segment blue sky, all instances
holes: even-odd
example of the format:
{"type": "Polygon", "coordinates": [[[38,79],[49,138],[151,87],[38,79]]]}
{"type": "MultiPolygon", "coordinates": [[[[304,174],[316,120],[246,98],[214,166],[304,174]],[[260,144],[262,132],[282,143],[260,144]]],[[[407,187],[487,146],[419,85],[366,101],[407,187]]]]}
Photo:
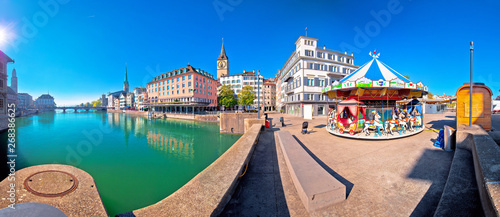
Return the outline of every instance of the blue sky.
{"type": "Polygon", "coordinates": [[[284,1],[238,0],[176,1],[98,1],[54,0],[31,1],[27,0],[0,0],[0,28],[9,35],[0,41],[0,48],[17,62],[8,66],[9,76],[13,67],[17,70],[20,92],[26,92],[35,97],[48,92],[55,97],[58,104],[69,105],[96,99],[103,93],[121,90],[126,63],[131,87],[145,86],[152,76],[190,64],[216,75],[216,60],[220,52],[221,40],[223,36],[230,63],[230,73],[239,73],[245,70],[260,70],[265,77],[273,77],[282,66],[295,48],[294,43],[299,36],[305,34],[304,29],[308,26],[308,36],[318,38],[318,45],[337,50],[349,49],[356,56],[355,65],[361,65],[370,60],[369,52],[375,49],[382,54],[379,59],[401,73],[410,75],[410,79],[415,82],[422,81],[433,94],[454,94],[457,88],[469,80],[469,43],[472,39],[475,43],[474,62],[474,81],[483,82],[491,88],[495,96],[499,94],[500,82],[497,66],[500,48],[498,37],[500,33],[500,2],[492,0],[478,2],[462,1],[387,0],[381,1],[316,1],[312,2],[293,0],[284,1]]]}

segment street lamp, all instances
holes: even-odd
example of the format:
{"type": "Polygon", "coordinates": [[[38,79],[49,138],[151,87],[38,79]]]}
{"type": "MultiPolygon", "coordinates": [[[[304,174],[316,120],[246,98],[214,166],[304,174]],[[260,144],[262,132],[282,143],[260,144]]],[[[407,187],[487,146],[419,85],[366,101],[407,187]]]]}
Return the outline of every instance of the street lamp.
{"type": "Polygon", "coordinates": [[[257,75],[258,91],[257,89],[258,95],[258,119],[260,119],[260,71],[259,69],[257,75]]]}
{"type": "Polygon", "coordinates": [[[471,41],[470,44],[470,99],[469,116],[469,126],[473,125],[472,124],[472,107],[473,95],[472,97],[473,91],[473,49],[474,49],[473,45],[473,41],[471,41]]]}

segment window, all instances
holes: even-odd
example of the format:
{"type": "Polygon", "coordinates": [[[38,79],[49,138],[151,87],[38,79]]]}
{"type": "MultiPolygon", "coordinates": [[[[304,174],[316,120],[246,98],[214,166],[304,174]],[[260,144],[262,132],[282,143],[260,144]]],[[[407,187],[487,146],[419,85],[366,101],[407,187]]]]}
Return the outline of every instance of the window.
{"type": "Polygon", "coordinates": [[[169,84],[169,80],[167,80],[167,84],[169,84]]]}
{"type": "Polygon", "coordinates": [[[188,80],[191,80],[191,75],[188,75],[188,80]]]}
{"type": "Polygon", "coordinates": [[[321,79],[320,81],[319,79],[319,86],[323,87],[324,85],[325,87],[325,80],[321,79]]]}
{"type": "Polygon", "coordinates": [[[185,83],[183,83],[182,86],[183,89],[185,87],[185,83]]]}
{"type": "Polygon", "coordinates": [[[315,63],[314,66],[315,71],[316,70],[320,70],[320,64],[315,63]]]}
{"type": "Polygon", "coordinates": [[[313,51],[307,50],[305,50],[305,55],[307,56],[311,56],[312,58],[313,54],[313,51]]]}
{"type": "Polygon", "coordinates": [[[334,59],[334,55],[332,54],[328,54],[328,58],[329,60],[333,60],[334,59]]]}
{"type": "Polygon", "coordinates": [[[317,52],[317,58],[324,58],[324,53],[322,52],[317,52]]]}
{"type": "Polygon", "coordinates": [[[191,87],[191,82],[188,82],[188,87],[191,87]]]}
{"type": "Polygon", "coordinates": [[[182,81],[185,81],[185,76],[182,76],[182,81]]]}
{"type": "Polygon", "coordinates": [[[312,78],[307,78],[307,86],[314,86],[314,79],[312,78]]]}
{"type": "Polygon", "coordinates": [[[177,77],[177,82],[179,82],[179,77],[177,77]]]}
{"type": "Polygon", "coordinates": [[[169,86],[167,86],[167,90],[169,90],[169,86]]]}
{"type": "Polygon", "coordinates": [[[165,81],[163,81],[163,85],[165,85],[165,81]]]}
{"type": "Polygon", "coordinates": [[[179,84],[177,84],[177,89],[179,89],[179,84]]]}
{"type": "Polygon", "coordinates": [[[172,83],[176,81],[174,80],[176,79],[172,78],[172,83]]]}
{"type": "Polygon", "coordinates": [[[314,64],[313,63],[309,63],[308,65],[308,69],[313,69],[314,64]]]}

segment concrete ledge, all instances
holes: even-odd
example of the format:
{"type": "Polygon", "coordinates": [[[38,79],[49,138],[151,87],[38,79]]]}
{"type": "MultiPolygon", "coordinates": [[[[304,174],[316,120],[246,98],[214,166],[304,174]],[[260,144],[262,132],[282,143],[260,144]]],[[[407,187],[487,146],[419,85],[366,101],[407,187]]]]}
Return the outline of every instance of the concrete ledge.
{"type": "Polygon", "coordinates": [[[288,170],[299,195],[305,207],[309,211],[311,211],[343,201],[346,199],[346,186],[333,177],[318,164],[300,145],[292,136],[289,131],[278,131],[277,135],[279,139],[280,146],[283,153],[288,170]]]}
{"type": "Polygon", "coordinates": [[[220,157],[181,188],[168,197],[153,205],[131,212],[118,215],[119,216],[218,216],[229,200],[234,191],[240,176],[243,172],[247,163],[250,159],[261,130],[261,125],[255,124],[235,143],[220,157]]]}
{"type": "MultiPolygon", "coordinates": [[[[6,192],[11,189],[11,184],[15,184],[16,196],[15,204],[24,203],[41,203],[50,205],[62,211],[66,216],[108,216],[101,199],[93,178],[87,172],[71,166],[54,164],[41,165],[25,168],[15,172],[15,180],[11,181],[7,176],[0,184],[0,190],[2,199],[0,202],[0,208],[8,207],[11,203],[6,192]],[[58,196],[48,197],[36,195],[27,190],[24,185],[26,179],[36,173],[45,171],[61,171],[72,175],[78,180],[71,180],[78,183],[76,189],[62,196],[58,196]]],[[[33,181],[35,190],[42,192],[53,192],[60,186],[66,186],[64,182],[70,180],[60,180],[62,176],[46,175],[48,176],[38,176],[33,181]]],[[[59,190],[67,189],[63,187],[59,190]]]]}
{"type": "Polygon", "coordinates": [[[244,120],[244,132],[245,132],[251,127],[255,124],[258,124],[262,126],[265,126],[265,119],[263,118],[259,119],[253,118],[247,118],[245,119],[244,120]]]}
{"type": "MultiPolygon", "coordinates": [[[[450,203],[450,200],[460,201],[468,198],[452,197],[448,196],[456,193],[453,192],[463,191],[460,186],[465,182],[475,181],[477,185],[477,191],[479,195],[481,205],[485,216],[500,216],[500,148],[493,140],[484,129],[477,125],[470,127],[463,125],[459,125],[457,132],[457,149],[455,154],[447,183],[435,215],[438,216],[440,210],[445,210],[443,207],[450,203]],[[466,179],[469,174],[458,174],[463,172],[464,166],[455,166],[462,164],[460,157],[465,152],[469,152],[472,158],[474,177],[466,179]],[[457,177],[457,180],[453,180],[453,177],[457,177]]],[[[457,212],[451,206],[449,213],[452,214],[457,212]]],[[[462,201],[461,206],[468,206],[467,202],[462,201]]]]}

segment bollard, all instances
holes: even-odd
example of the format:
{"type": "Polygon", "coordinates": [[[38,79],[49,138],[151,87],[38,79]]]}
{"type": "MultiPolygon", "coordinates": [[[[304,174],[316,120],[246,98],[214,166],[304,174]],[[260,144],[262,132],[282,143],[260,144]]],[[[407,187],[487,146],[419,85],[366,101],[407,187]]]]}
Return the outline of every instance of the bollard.
{"type": "Polygon", "coordinates": [[[445,125],[444,128],[444,145],[443,149],[446,151],[453,151],[455,148],[456,138],[455,129],[452,128],[452,127],[445,125]]]}
{"type": "Polygon", "coordinates": [[[280,117],[280,121],[282,125],[283,128],[285,126],[284,122],[284,118],[282,117],[280,117]]]}

